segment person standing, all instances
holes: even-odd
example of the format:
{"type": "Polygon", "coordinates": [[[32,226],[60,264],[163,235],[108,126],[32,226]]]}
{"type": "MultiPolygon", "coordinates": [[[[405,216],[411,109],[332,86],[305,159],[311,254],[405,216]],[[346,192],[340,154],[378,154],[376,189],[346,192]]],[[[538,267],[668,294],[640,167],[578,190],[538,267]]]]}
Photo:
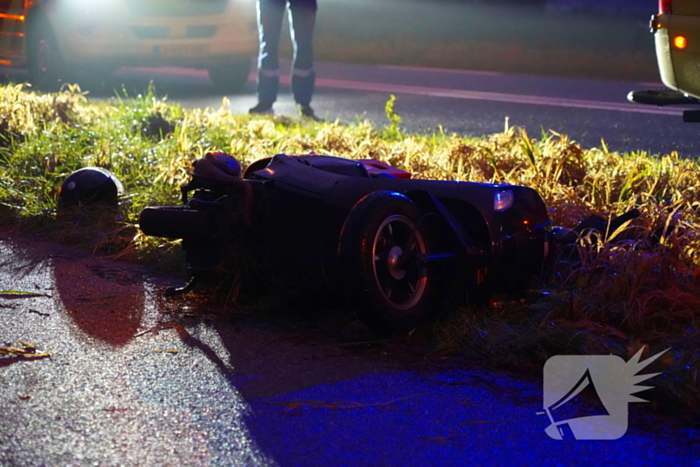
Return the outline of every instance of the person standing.
{"type": "Polygon", "coordinates": [[[315,83],[315,72],[313,66],[313,35],[317,6],[317,0],[257,0],[257,12],[260,47],[258,61],[257,91],[258,103],[248,111],[252,114],[264,114],[273,113],[272,104],[276,101],[279,87],[279,45],[284,14],[288,4],[291,36],[294,48],[294,54],[291,83],[293,95],[301,116],[316,118],[313,110],[310,105],[315,83]]]}

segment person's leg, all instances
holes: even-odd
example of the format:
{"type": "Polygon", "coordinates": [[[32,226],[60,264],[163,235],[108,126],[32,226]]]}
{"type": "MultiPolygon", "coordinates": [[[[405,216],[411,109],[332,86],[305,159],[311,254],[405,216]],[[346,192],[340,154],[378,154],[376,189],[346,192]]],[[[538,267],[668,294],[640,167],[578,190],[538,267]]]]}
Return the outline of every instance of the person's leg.
{"type": "Polygon", "coordinates": [[[257,83],[258,105],[250,111],[254,113],[260,113],[271,110],[272,103],[276,100],[279,87],[279,43],[286,4],[286,0],[259,0],[257,4],[257,13],[260,47],[258,61],[258,76],[257,83]],[[254,112],[255,108],[261,112],[254,112]]]}
{"type": "Polygon", "coordinates": [[[313,94],[315,82],[315,72],[313,66],[314,59],[313,52],[313,37],[317,5],[316,0],[290,0],[290,14],[289,18],[291,27],[292,41],[294,45],[294,60],[292,72],[292,89],[296,103],[300,105],[302,109],[308,108],[313,94]]]}

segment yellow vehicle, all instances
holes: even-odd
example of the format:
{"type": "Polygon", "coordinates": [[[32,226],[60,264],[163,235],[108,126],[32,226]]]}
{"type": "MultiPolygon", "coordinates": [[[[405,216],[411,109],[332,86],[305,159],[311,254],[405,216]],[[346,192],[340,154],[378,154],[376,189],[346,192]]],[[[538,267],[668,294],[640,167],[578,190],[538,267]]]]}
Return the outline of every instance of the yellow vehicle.
{"type": "Polygon", "coordinates": [[[207,69],[213,82],[223,91],[235,92],[246,82],[258,44],[255,22],[254,0],[0,0],[0,64],[26,66],[30,80],[37,87],[49,90],[58,89],[62,83],[74,81],[80,72],[99,73],[111,72],[122,66],[145,66],[149,67],[178,66],[207,69]]]}
{"type": "MultiPolygon", "coordinates": [[[[696,0],[659,0],[659,13],[652,16],[650,25],[651,31],[654,35],[656,54],[661,80],[668,89],[657,89],[633,91],[628,95],[628,99],[633,102],[663,106],[663,105],[696,104],[700,103],[700,3],[696,0]]],[[[684,120],[690,122],[700,121],[700,110],[686,110],[684,114],[684,120]]]]}

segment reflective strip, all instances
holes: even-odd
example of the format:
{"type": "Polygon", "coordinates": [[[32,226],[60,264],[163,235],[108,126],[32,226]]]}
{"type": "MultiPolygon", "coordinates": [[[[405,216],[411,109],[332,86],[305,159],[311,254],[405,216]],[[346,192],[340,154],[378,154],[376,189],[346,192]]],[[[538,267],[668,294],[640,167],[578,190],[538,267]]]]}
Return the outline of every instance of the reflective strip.
{"type": "Polygon", "coordinates": [[[304,70],[305,69],[300,69],[294,68],[293,70],[293,74],[294,76],[303,77],[307,77],[311,76],[315,74],[315,70],[312,68],[304,70]]]}
{"type": "Polygon", "coordinates": [[[260,75],[269,78],[279,77],[280,75],[279,69],[270,70],[264,69],[261,68],[259,71],[260,75]]]}

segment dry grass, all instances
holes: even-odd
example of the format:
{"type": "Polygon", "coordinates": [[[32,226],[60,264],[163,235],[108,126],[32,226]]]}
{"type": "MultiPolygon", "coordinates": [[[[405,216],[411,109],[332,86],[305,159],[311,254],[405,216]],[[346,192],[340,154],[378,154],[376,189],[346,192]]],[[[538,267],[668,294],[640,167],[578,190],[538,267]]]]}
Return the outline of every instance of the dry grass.
{"type": "Polygon", "coordinates": [[[277,117],[253,117],[230,114],[225,102],[221,109],[183,110],[147,95],[139,99],[121,99],[109,104],[92,104],[75,88],[56,95],[36,95],[18,87],[0,87],[0,108],[5,116],[0,127],[0,222],[36,229],[48,224],[66,238],[76,239],[75,230],[89,236],[90,248],[125,257],[180,261],[176,244],[132,234],[136,218],[146,204],[178,204],[178,187],[186,182],[191,163],[213,148],[230,152],[244,164],[277,153],[319,153],[351,158],[376,158],[425,178],[521,184],[537,189],[549,207],[553,224],[571,227],[592,213],[610,218],[635,206],[643,215],[633,223],[632,233],[603,246],[585,236],[577,247],[578,262],[559,262],[547,284],[536,284],[528,300],[490,309],[466,309],[435,327],[439,348],[507,364],[522,365],[524,361],[539,369],[548,356],[565,353],[614,353],[627,358],[643,345],[650,345],[652,353],[671,347],[662,369],[669,377],[656,382],[664,399],[694,410],[700,407],[697,360],[700,294],[700,167],[697,161],[679,158],[678,154],[650,155],[645,153],[619,154],[600,148],[584,149],[564,135],[552,133],[533,138],[517,127],[483,138],[446,134],[421,135],[404,133],[390,103],[386,106],[391,125],[381,129],[364,120],[347,126],[336,122],[304,122],[277,117]],[[78,167],[100,165],[113,171],[122,179],[130,196],[122,212],[105,220],[102,229],[80,230],[78,221],[55,217],[56,192],[63,178],[78,167]],[[172,133],[155,136],[145,130],[158,114],[172,124],[172,133]]]}

